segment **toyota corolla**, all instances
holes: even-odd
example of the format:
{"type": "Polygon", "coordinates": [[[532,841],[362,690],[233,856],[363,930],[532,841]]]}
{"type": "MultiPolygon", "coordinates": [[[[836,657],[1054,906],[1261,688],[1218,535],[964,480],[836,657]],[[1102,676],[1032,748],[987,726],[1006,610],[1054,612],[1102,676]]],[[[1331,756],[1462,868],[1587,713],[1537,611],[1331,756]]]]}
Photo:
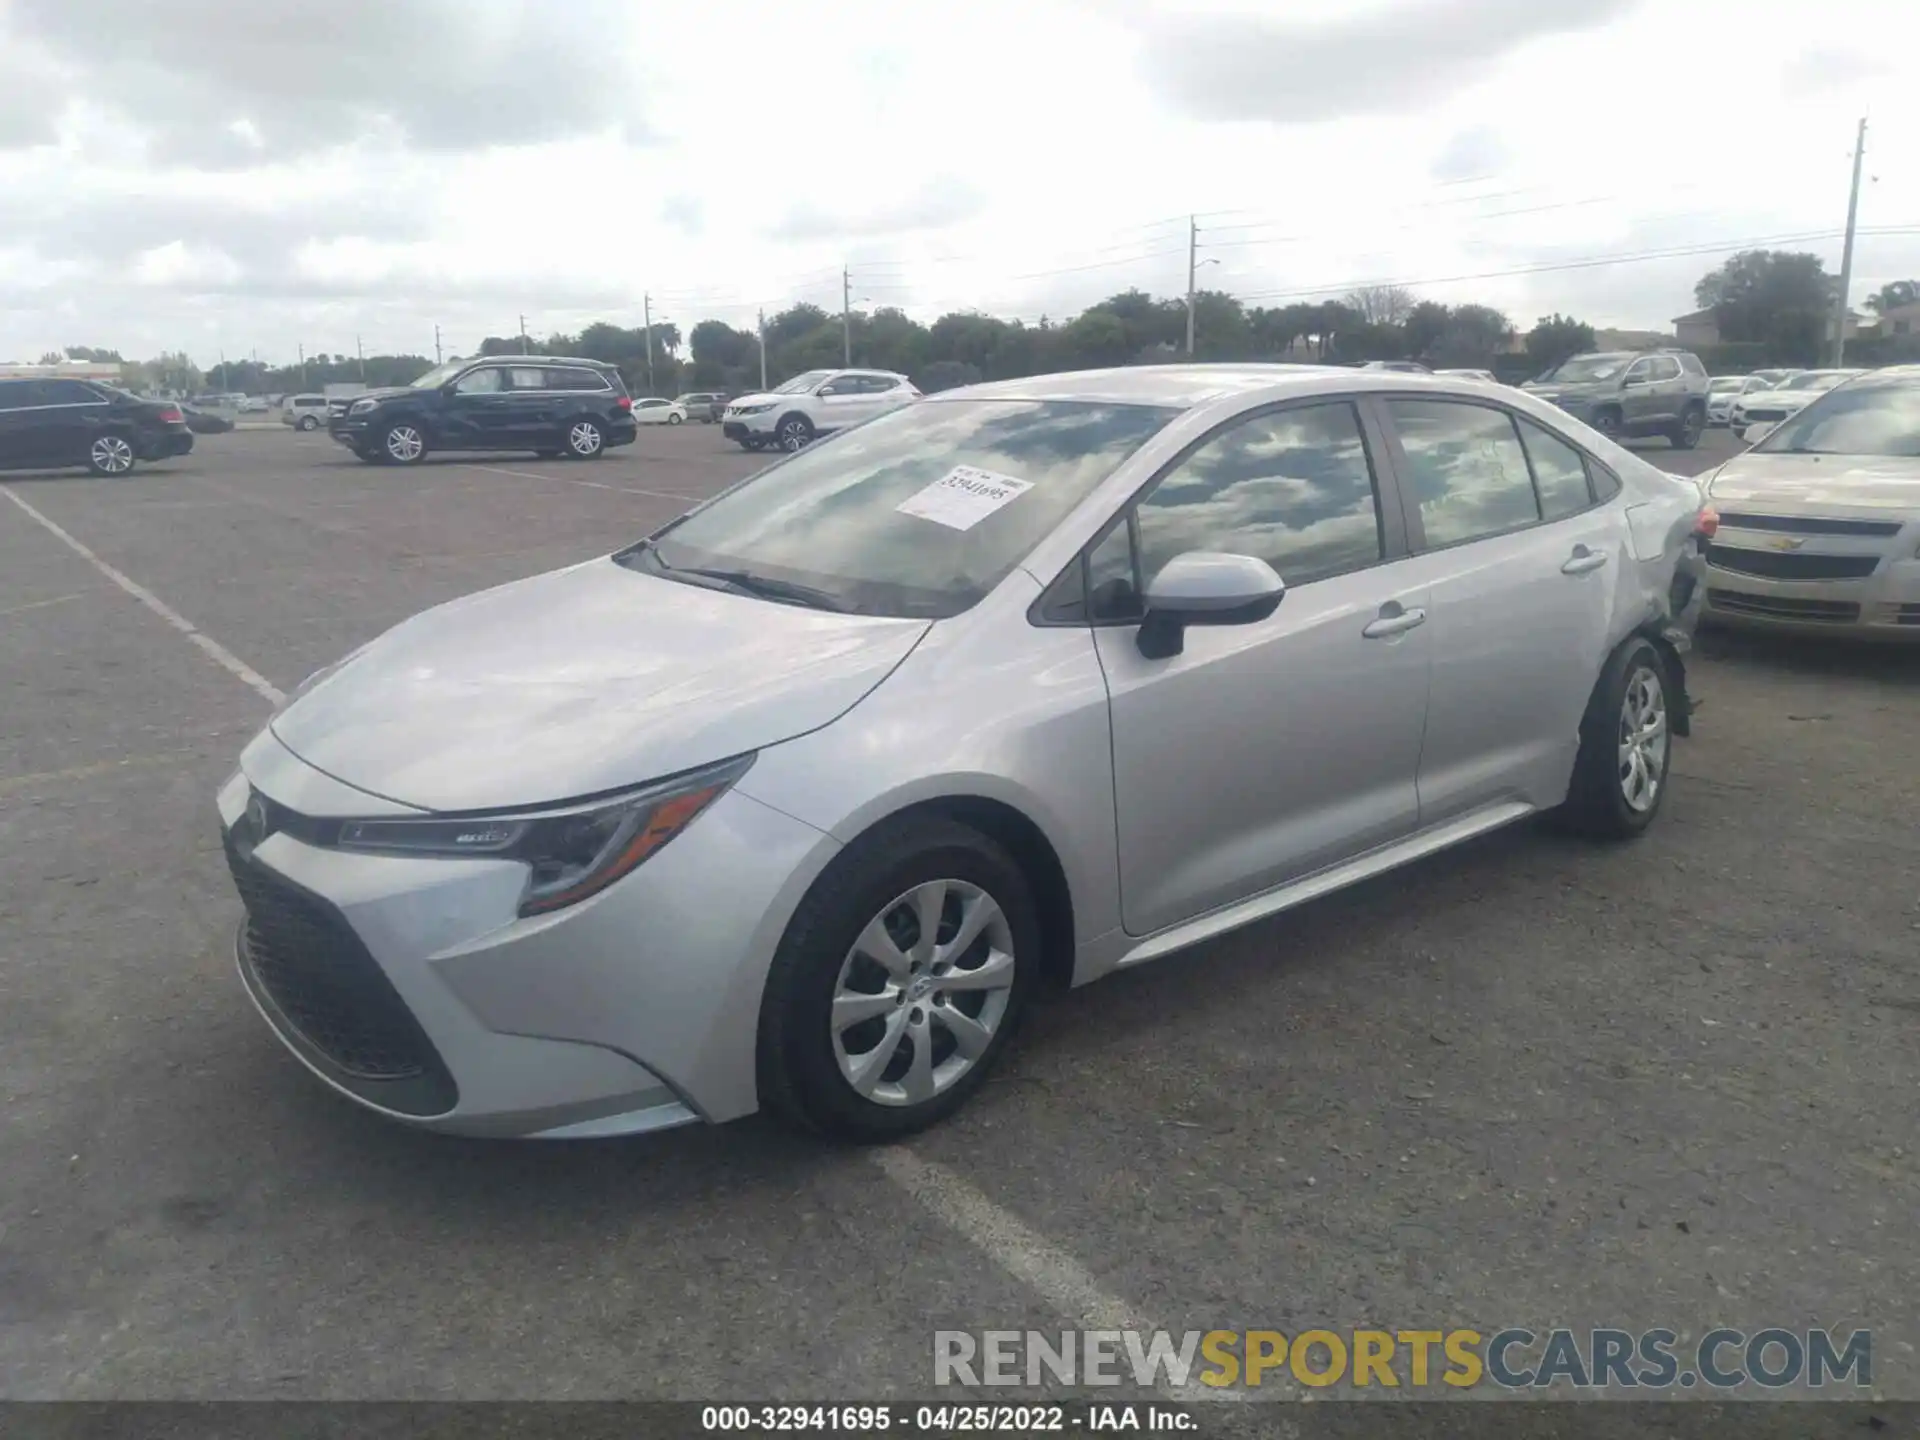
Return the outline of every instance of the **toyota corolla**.
{"type": "Polygon", "coordinates": [[[965,1101],[998,1061],[1036,984],[1080,984],[1137,965],[1542,811],[1600,837],[1631,838],[1652,823],[1668,790],[1672,737],[1688,730],[1684,661],[1695,607],[1700,495],[1539,400],[1456,380],[1310,367],[1163,367],[1033,378],[948,391],[803,450],[617,553],[457,600],[410,619],[306,682],[247,748],[217,799],[227,857],[245,906],[236,952],[244,987],[282,1042],[332,1089],[399,1121],[464,1133],[573,1138],[735,1118],[765,1106],[828,1133],[878,1139],[929,1125],[965,1101]]]}

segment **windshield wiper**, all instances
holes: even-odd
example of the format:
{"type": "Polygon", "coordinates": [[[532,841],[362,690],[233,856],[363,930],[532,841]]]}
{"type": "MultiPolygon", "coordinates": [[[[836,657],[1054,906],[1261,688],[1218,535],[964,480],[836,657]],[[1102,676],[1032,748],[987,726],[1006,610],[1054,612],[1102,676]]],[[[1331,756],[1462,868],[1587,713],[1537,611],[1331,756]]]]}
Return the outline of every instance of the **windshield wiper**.
{"type": "Polygon", "coordinates": [[[844,613],[849,607],[841,598],[821,589],[740,570],[707,569],[695,567],[668,567],[668,573],[677,576],[700,577],[740,593],[803,607],[844,613]]]}

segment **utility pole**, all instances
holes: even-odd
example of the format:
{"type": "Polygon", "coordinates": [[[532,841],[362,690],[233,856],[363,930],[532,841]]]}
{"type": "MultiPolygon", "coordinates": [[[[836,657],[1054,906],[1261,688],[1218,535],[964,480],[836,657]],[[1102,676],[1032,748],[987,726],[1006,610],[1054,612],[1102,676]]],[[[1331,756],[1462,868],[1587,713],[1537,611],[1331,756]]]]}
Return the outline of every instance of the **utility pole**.
{"type": "Polygon", "coordinates": [[[519,329],[523,356],[529,354],[529,344],[526,326],[526,320],[523,313],[519,317],[519,329]]]}
{"type": "Polygon", "coordinates": [[[1190,216],[1189,227],[1189,257],[1186,300],[1186,326],[1185,347],[1187,358],[1191,361],[1195,356],[1195,312],[1197,257],[1197,217],[1190,216]]]}
{"type": "Polygon", "coordinates": [[[443,358],[441,332],[441,328],[437,323],[434,327],[436,362],[436,368],[441,364],[443,358]]]}
{"type": "Polygon", "coordinates": [[[651,335],[650,294],[643,293],[643,341],[646,353],[646,366],[648,390],[650,394],[655,388],[653,354],[651,335]]]}
{"type": "Polygon", "coordinates": [[[366,381],[366,374],[364,349],[361,337],[356,334],[356,348],[359,364],[359,374],[360,382],[364,385],[366,381]]]}
{"type": "Polygon", "coordinates": [[[760,378],[762,392],[766,391],[768,385],[767,366],[767,356],[765,334],[765,316],[763,307],[758,313],[757,331],[759,340],[760,378]]]}
{"type": "Polygon", "coordinates": [[[851,368],[850,291],[850,268],[843,266],[843,364],[851,368]]]}
{"type": "Polygon", "coordinates": [[[1850,288],[1867,120],[1864,116],[1859,122],[1855,148],[1838,294],[1835,307],[1832,366],[1840,369],[1844,360],[1846,322],[1849,314],[1848,298],[1850,288]]]}
{"type": "Polygon", "coordinates": [[[298,342],[297,350],[301,375],[301,387],[304,391],[309,388],[308,372],[304,352],[303,342],[298,342]]]}

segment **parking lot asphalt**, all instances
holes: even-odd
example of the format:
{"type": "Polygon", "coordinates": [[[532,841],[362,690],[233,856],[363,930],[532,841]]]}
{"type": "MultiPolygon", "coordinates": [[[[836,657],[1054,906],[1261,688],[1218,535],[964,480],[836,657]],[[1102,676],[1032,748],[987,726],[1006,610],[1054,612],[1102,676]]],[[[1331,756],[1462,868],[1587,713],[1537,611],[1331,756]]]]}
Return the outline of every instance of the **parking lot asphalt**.
{"type": "MultiPolygon", "coordinates": [[[[0,1216],[0,1396],[35,1397],[837,1398],[927,1395],[935,1328],[1572,1327],[1872,1327],[1877,1389],[1920,1398],[1917,1084],[1920,1080],[1920,656],[1709,634],[1693,671],[1702,708],[1659,824],[1638,844],[1597,849],[1529,824],[1039,1008],[1001,1073],[955,1121],[896,1150],[828,1148],[761,1121],[592,1145],[497,1144],[428,1137],[390,1126],[328,1095],[268,1036],[231,974],[237,904],[221,860],[210,796],[270,707],[267,698],[426,604],[611,549],[763,463],[695,425],[657,430],[595,464],[460,457],[405,471],[359,465],[322,437],[248,431],[202,438],[192,457],[111,482],[76,474],[0,477],[0,1216]]],[[[1717,434],[1695,453],[1646,452],[1672,470],[1700,471],[1734,448],[1717,434]]]]}

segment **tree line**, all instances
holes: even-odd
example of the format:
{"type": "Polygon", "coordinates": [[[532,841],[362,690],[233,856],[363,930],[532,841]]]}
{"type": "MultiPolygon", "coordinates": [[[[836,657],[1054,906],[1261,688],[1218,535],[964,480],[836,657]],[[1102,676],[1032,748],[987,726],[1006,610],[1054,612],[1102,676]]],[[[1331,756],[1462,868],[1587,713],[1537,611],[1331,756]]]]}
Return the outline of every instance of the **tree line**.
{"type": "MultiPolygon", "coordinates": [[[[670,322],[644,328],[596,322],[575,333],[484,338],[478,355],[533,353],[591,358],[618,367],[634,394],[756,390],[764,379],[773,385],[805,370],[838,367],[850,351],[853,364],[908,374],[923,391],[1039,373],[1184,359],[1189,325],[1186,302],[1129,288],[1063,320],[1013,321],[977,311],[951,311],[927,325],[892,307],[842,316],[803,302],[770,316],[759,333],[709,318],[683,332],[670,322]]],[[[1192,318],[1193,354],[1198,361],[1296,361],[1350,365],[1375,360],[1414,360],[1436,367],[1486,368],[1514,380],[1538,374],[1597,343],[1592,325],[1558,312],[1541,318],[1522,336],[1499,309],[1476,303],[1445,305],[1393,284],[1357,288],[1336,299],[1259,307],[1217,290],[1197,293],[1192,318]]],[[[1713,370],[1820,363],[1838,284],[1811,253],[1756,250],[1737,254],[1699,280],[1695,302],[1714,313],[1723,344],[1704,358],[1713,370]]],[[[129,368],[129,379],[156,390],[286,393],[342,382],[403,386],[432,367],[421,355],[317,355],[294,367],[231,360],[201,373],[184,354],[171,353],[129,368]]],[[[1866,305],[1880,315],[1920,298],[1920,281],[1904,280],[1884,286],[1866,305]]],[[[1905,358],[1914,343],[1890,338],[1856,343],[1862,360],[1905,358]]],[[[71,346],[69,357],[119,361],[118,352],[71,346]]]]}

